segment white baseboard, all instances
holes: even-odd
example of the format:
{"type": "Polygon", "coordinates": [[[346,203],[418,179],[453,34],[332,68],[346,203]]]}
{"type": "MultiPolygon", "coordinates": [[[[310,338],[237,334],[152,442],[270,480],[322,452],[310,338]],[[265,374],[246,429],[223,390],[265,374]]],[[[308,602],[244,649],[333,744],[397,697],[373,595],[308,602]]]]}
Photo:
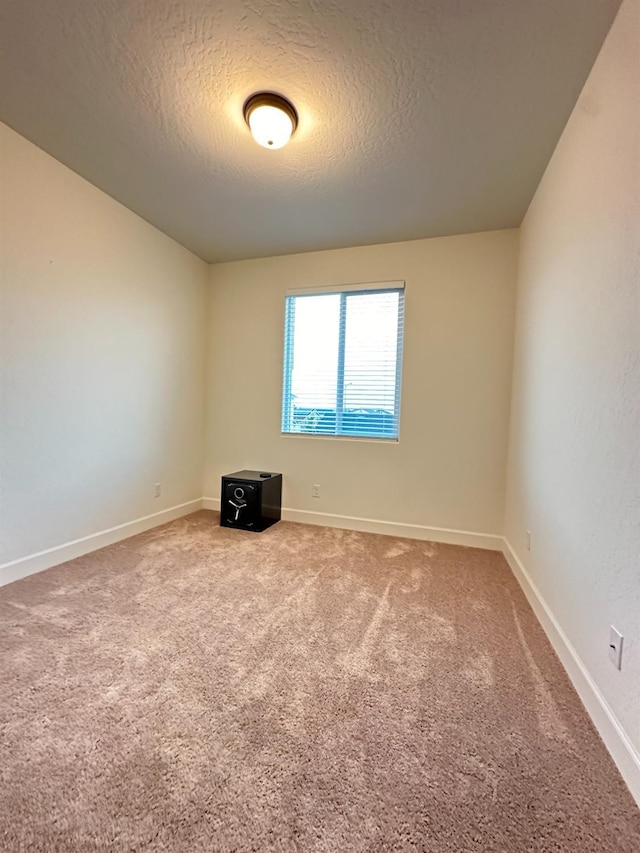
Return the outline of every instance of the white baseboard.
{"type": "Polygon", "coordinates": [[[55,547],[0,565],[0,586],[4,585],[109,545],[196,511],[202,508],[202,499],[197,499],[161,511],[55,547]]]}
{"type": "Polygon", "coordinates": [[[202,500],[202,508],[207,510],[220,511],[220,499],[216,498],[204,497],[202,500]]]}
{"type": "Polygon", "coordinates": [[[562,629],[522,563],[505,537],[503,553],[530,604],[568,675],[582,702],[636,802],[640,808],[640,756],[585,666],[562,629]]]}
{"type": "MultiPolygon", "coordinates": [[[[446,544],[451,544],[497,551],[503,551],[503,537],[497,535],[395,522],[293,509],[282,507],[282,519],[301,523],[381,534],[414,539],[425,540],[446,544]]],[[[220,499],[205,497],[202,502],[203,509],[220,510],[220,499]]]]}

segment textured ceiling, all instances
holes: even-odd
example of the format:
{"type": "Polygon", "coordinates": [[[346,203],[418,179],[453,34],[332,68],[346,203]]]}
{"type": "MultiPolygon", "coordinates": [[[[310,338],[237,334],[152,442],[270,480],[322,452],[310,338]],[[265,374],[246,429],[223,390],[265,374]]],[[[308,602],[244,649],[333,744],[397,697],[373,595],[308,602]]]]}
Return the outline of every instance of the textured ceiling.
{"type": "Polygon", "coordinates": [[[209,262],[518,226],[615,14],[620,0],[229,0],[2,0],[0,11],[0,119],[209,262]],[[299,111],[300,125],[289,146],[276,152],[255,145],[241,117],[246,96],[262,88],[286,93],[299,111]]]}

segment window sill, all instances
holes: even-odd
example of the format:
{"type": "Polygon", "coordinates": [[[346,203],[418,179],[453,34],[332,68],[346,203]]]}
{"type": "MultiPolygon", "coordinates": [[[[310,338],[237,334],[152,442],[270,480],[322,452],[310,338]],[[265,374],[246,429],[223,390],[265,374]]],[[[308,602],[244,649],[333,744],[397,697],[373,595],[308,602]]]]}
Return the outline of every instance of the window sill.
{"type": "Polygon", "coordinates": [[[320,440],[353,442],[395,445],[399,445],[399,438],[373,437],[365,437],[340,435],[305,433],[281,432],[281,437],[288,438],[296,438],[320,440]]]}

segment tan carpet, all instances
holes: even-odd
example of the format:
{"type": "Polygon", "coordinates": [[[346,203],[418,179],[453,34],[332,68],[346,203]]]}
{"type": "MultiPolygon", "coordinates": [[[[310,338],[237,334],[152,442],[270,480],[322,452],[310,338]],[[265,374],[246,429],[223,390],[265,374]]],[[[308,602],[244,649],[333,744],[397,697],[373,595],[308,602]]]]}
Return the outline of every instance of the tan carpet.
{"type": "Polygon", "coordinates": [[[500,554],[282,522],[261,535],[218,528],[216,514],[202,512],[0,589],[0,848],[4,851],[398,851],[574,851],[578,853],[640,852],[640,816],[500,554]]]}

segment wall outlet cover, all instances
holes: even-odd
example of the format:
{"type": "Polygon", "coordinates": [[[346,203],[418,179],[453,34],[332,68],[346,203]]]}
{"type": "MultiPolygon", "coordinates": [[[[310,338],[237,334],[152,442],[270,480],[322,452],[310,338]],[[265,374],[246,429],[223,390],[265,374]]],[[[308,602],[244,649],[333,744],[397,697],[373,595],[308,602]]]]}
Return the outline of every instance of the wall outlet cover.
{"type": "Polygon", "coordinates": [[[619,671],[621,669],[621,665],[623,642],[623,636],[614,626],[610,626],[609,653],[609,657],[619,671]]]}

